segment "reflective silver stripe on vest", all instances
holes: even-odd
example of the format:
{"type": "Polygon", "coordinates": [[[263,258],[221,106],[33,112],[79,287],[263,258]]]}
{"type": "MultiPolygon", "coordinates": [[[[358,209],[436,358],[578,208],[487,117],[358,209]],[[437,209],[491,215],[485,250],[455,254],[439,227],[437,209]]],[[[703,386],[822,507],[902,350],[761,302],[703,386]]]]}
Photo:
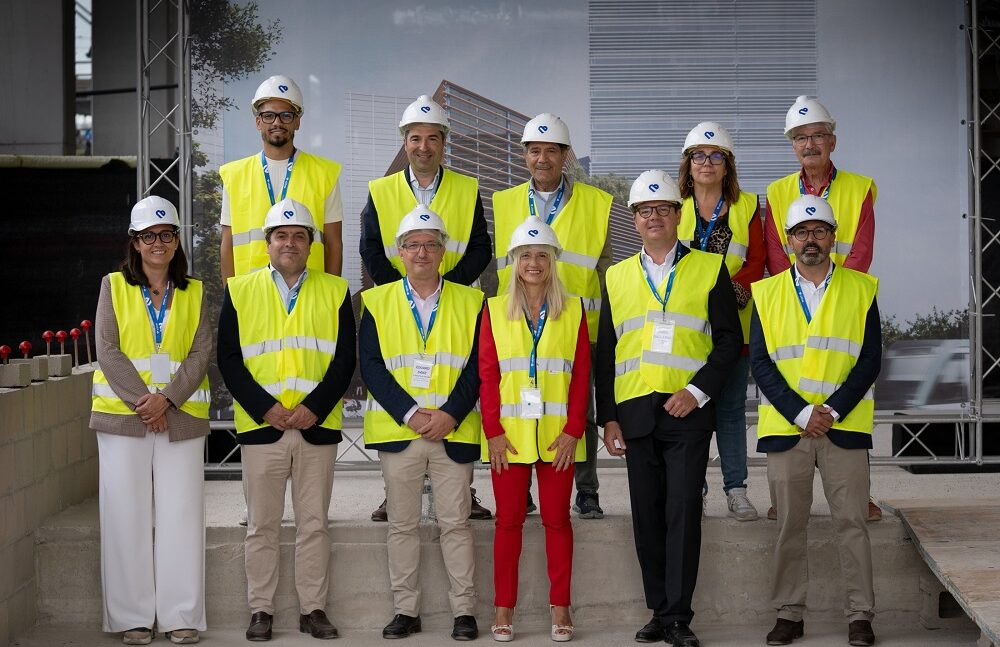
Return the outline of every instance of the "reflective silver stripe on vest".
{"type": "Polygon", "coordinates": [[[845,338],[816,336],[809,336],[807,340],[807,346],[820,350],[831,350],[846,353],[857,359],[860,353],[862,345],[845,338]]]}
{"type": "MultiPolygon", "coordinates": [[[[573,361],[559,358],[537,358],[537,370],[552,373],[572,373],[573,361]]],[[[530,370],[530,358],[526,357],[515,357],[498,361],[500,372],[521,371],[526,371],[530,370]]]]}
{"type": "Polygon", "coordinates": [[[271,395],[277,397],[285,390],[306,393],[311,393],[319,384],[319,382],[298,377],[290,377],[285,380],[266,385],[260,385],[264,390],[271,395]]]}
{"type": "MultiPolygon", "coordinates": [[[[415,362],[424,356],[419,353],[409,353],[384,358],[384,362],[387,369],[391,371],[406,367],[412,368],[415,362]]],[[[452,368],[460,369],[464,369],[469,359],[455,354],[443,352],[439,352],[434,355],[434,363],[448,366],[452,368]]]]}
{"type": "Polygon", "coordinates": [[[602,298],[593,298],[581,297],[574,295],[570,295],[576,298],[581,298],[584,310],[588,312],[599,312],[602,305],[602,298]]]}
{"type": "MultiPolygon", "coordinates": [[[[429,408],[439,408],[445,404],[448,400],[447,396],[442,395],[435,393],[429,393],[422,395],[416,395],[410,394],[416,401],[418,406],[429,408]]],[[[373,398],[370,395],[366,402],[366,411],[375,412],[386,412],[385,408],[373,398]]]]}
{"type": "MultiPolygon", "coordinates": [[[[460,255],[464,255],[466,251],[468,243],[450,239],[445,242],[445,251],[456,253],[460,255]]],[[[399,251],[397,245],[388,245],[384,247],[384,252],[387,258],[399,257],[399,251]]]]}
{"type": "Polygon", "coordinates": [[[271,339],[241,346],[241,350],[244,360],[248,359],[268,353],[279,352],[282,348],[282,340],[278,339],[271,339]]]}
{"type": "Polygon", "coordinates": [[[569,264],[578,266],[590,270],[595,270],[599,259],[581,254],[565,250],[563,250],[558,257],[558,261],[569,264]]]}
{"type": "Polygon", "coordinates": [[[507,255],[501,257],[497,257],[496,262],[497,260],[497,269],[500,270],[505,268],[511,264],[509,259],[507,255]]]}
{"type": "MultiPolygon", "coordinates": [[[[118,399],[118,395],[113,390],[109,384],[97,383],[92,384],[92,396],[118,399]]],[[[195,402],[202,402],[206,403],[210,402],[210,391],[203,389],[196,389],[186,401],[195,402]]],[[[152,385],[147,385],[147,388],[150,393],[154,393],[158,392],[157,388],[152,385]]]]}
{"type": "Polygon", "coordinates": [[[711,335],[711,327],[709,321],[695,316],[668,311],[664,312],[660,310],[648,310],[646,319],[652,323],[662,322],[665,319],[674,321],[675,325],[684,327],[706,335],[711,335]]]}
{"type": "Polygon", "coordinates": [[[732,240],[727,249],[727,254],[732,255],[744,260],[746,259],[748,252],[748,247],[732,240]]]}
{"type": "Polygon", "coordinates": [[[833,253],[840,254],[846,257],[850,255],[852,248],[852,243],[837,241],[834,246],[833,253]]]}
{"type": "Polygon", "coordinates": [[[781,360],[794,359],[804,357],[805,345],[800,344],[798,345],[792,345],[776,348],[775,351],[768,354],[772,361],[777,362],[781,360]]]}
{"type": "MultiPolygon", "coordinates": [[[[261,229],[255,228],[244,232],[234,233],[232,236],[232,242],[234,247],[249,244],[254,241],[266,242],[266,237],[264,233],[261,229]]],[[[314,242],[321,244],[324,242],[323,232],[314,228],[314,242]]]]}
{"type": "MultiPolygon", "coordinates": [[[[568,405],[565,403],[552,402],[546,401],[542,403],[542,415],[560,416],[564,417],[568,416],[568,405]]],[[[500,418],[520,417],[520,404],[502,404],[500,411],[500,418]]]]}
{"type": "MultiPolygon", "coordinates": [[[[832,395],[841,385],[802,377],[799,381],[799,386],[800,390],[821,394],[827,396],[832,395]]],[[[874,400],[874,396],[873,387],[870,387],[863,397],[862,400],[874,400]]]]}
{"type": "Polygon", "coordinates": [[[290,336],[280,339],[271,339],[241,346],[244,360],[268,353],[279,352],[285,348],[294,349],[311,350],[334,355],[336,350],[336,342],[309,336],[290,336]]]}
{"type": "Polygon", "coordinates": [[[639,370],[641,362],[638,358],[632,358],[615,364],[615,377],[620,377],[626,374],[626,373],[639,370]]]}
{"type": "Polygon", "coordinates": [[[642,329],[645,326],[646,316],[638,316],[627,319],[617,326],[615,328],[616,338],[620,339],[624,334],[633,331],[642,329]]]}
{"type": "Polygon", "coordinates": [[[658,353],[643,350],[642,362],[649,364],[671,368],[675,368],[683,370],[696,371],[700,370],[706,363],[705,361],[666,353],[658,353]]]}

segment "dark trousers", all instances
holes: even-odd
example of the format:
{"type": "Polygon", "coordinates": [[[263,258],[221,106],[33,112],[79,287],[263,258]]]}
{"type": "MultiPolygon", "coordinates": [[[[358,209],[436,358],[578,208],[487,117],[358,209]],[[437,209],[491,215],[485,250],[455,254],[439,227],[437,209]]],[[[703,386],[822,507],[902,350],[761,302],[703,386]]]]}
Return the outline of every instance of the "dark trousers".
{"type": "Polygon", "coordinates": [[[701,543],[702,490],[708,460],[711,430],[664,430],[658,426],[654,432],[644,437],[627,440],[626,456],[635,543],[641,570],[647,606],[662,623],[667,624],[677,621],[689,623],[693,616],[691,605],[698,574],[701,543]]]}

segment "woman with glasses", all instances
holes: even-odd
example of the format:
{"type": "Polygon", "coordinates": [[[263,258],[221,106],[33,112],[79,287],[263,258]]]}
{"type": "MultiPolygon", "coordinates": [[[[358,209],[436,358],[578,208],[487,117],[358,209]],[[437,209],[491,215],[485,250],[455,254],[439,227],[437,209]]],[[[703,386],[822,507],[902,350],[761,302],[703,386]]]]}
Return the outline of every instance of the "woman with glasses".
{"type": "Polygon", "coordinates": [[[563,642],[573,639],[574,631],[570,611],[570,582],[572,570],[573,534],[570,518],[570,500],[574,483],[575,463],[587,459],[583,438],[589,396],[590,353],[588,328],[580,298],[568,298],[554,266],[562,250],[554,230],[542,220],[532,215],[514,231],[507,253],[515,269],[508,293],[489,299],[481,321],[479,354],[480,394],[484,433],[483,460],[489,460],[497,506],[494,551],[495,613],[491,629],[494,640],[504,642],[513,640],[513,615],[517,600],[518,571],[531,468],[537,472],[550,587],[551,640],[563,642]]]}
{"type": "Polygon", "coordinates": [[[749,327],[752,304],[750,284],[763,278],[766,251],[757,195],[739,190],[732,138],[723,125],[713,122],[702,122],[689,132],[685,140],[679,172],[679,183],[683,203],[678,238],[690,248],[723,255],[736,297],[743,333],[744,344],[740,358],[732,370],[716,405],[716,439],[720,458],[729,515],[742,522],[758,519],[758,512],[747,496],[746,390],[749,371],[748,358],[749,327]]]}
{"type": "Polygon", "coordinates": [[[187,275],[187,262],[179,240],[179,219],[172,203],[153,195],[142,200],[132,208],[126,257],[118,271],[103,277],[96,318],[97,357],[100,369],[94,373],[91,426],[97,433],[100,473],[100,509],[104,631],[124,632],[123,643],[133,645],[150,644],[157,626],[175,644],[196,643],[205,627],[204,577],[203,456],[205,437],[209,432],[208,413],[210,397],[207,370],[211,349],[211,328],[203,312],[203,283],[187,275]]]}

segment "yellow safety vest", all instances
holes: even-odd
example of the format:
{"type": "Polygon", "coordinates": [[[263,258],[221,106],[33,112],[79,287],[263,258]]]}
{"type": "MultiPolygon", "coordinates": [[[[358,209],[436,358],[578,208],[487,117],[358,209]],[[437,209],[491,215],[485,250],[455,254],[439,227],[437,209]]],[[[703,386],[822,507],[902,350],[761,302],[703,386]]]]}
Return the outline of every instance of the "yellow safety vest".
{"type": "MultiPolygon", "coordinates": [[[[743,266],[747,257],[750,243],[749,236],[749,227],[759,206],[758,195],[742,191],[737,202],[730,205],[727,215],[728,224],[732,232],[732,237],[725,255],[725,265],[732,278],[743,266]]],[[[690,247],[694,237],[696,221],[693,198],[688,197],[683,203],[678,231],[678,237],[683,244],[690,247]]],[[[753,307],[752,297],[743,309],[738,310],[743,332],[744,344],[749,344],[749,328],[753,307]]]]}
{"type": "MultiPolygon", "coordinates": [[[[684,388],[705,364],[713,346],[708,311],[708,294],[715,285],[723,262],[720,255],[691,250],[676,265],[673,287],[664,313],[662,304],[651,293],[639,253],[609,268],[607,275],[607,289],[617,341],[615,348],[615,401],[619,403],[656,392],[674,393],[684,388]],[[652,352],[654,324],[665,320],[674,322],[674,335],[671,353],[652,352]]],[[[669,276],[656,288],[663,296],[669,276]]]]}
{"type": "MultiPolygon", "coordinates": [[[[235,275],[239,276],[267,266],[269,262],[264,234],[261,228],[271,204],[259,154],[224,164],[219,171],[229,198],[235,275]]],[[[326,200],[336,186],[342,167],[335,161],[296,150],[293,171],[289,182],[287,196],[305,205],[313,216],[317,231],[308,258],[308,268],[322,273],[325,269],[325,260],[323,236],[326,200]]],[[[276,200],[280,199],[283,178],[271,178],[276,200]]]]}
{"type": "MultiPolygon", "coordinates": [[[[500,367],[500,422],[508,439],[518,453],[507,453],[508,462],[532,464],[537,461],[552,462],[556,454],[548,448],[565,428],[568,418],[568,400],[579,330],[583,313],[582,305],[579,299],[569,298],[559,318],[546,321],[539,343],[536,359],[536,383],[541,392],[542,404],[542,417],[538,419],[521,418],[519,414],[522,387],[530,387],[529,364],[534,338],[523,316],[512,322],[507,316],[509,294],[505,294],[488,299],[488,312],[500,367]]],[[[576,447],[575,462],[586,461],[585,439],[581,438],[576,447]]],[[[484,437],[482,445],[482,461],[488,462],[488,445],[484,437]]]]}
{"type": "MultiPolygon", "coordinates": [[[[443,282],[434,324],[428,336],[426,349],[416,324],[401,280],[372,288],[361,293],[363,304],[374,320],[385,365],[397,382],[422,408],[439,409],[448,399],[466,365],[479,360],[472,355],[478,316],[482,309],[483,293],[476,289],[447,281],[443,282]],[[415,362],[423,356],[434,357],[429,389],[410,386],[415,362]]],[[[364,438],[366,445],[413,440],[421,437],[404,424],[400,425],[369,393],[364,418],[364,438]]],[[[447,441],[479,445],[482,433],[481,413],[474,409],[445,437],[447,441]]]]}
{"type": "MultiPolygon", "coordinates": [[[[128,284],[121,272],[110,273],[111,295],[119,333],[120,349],[128,358],[151,393],[157,392],[160,385],[153,384],[150,363],[150,356],[157,352],[146,305],[140,286],[128,284]]],[[[198,279],[189,279],[187,288],[183,290],[171,289],[172,300],[159,352],[168,353],[171,363],[171,375],[176,374],[180,365],[188,356],[200,321],[203,285],[198,279]]],[[[131,415],[135,412],[113,392],[103,371],[99,369],[93,373],[92,408],[94,412],[123,415],[131,415]]],[[[196,418],[207,419],[211,400],[208,379],[205,375],[199,386],[185,402],[180,404],[179,409],[196,418]]]]}
{"type": "MultiPolygon", "coordinates": [[[[752,287],[768,353],[789,386],[811,404],[822,404],[841,386],[856,363],[864,341],[866,316],[877,293],[878,279],[866,274],[837,266],[811,322],[807,322],[789,270],[754,283],[752,287]]],[[[801,430],[789,421],[762,395],[759,407],[758,438],[769,436],[798,436],[801,430]]],[[[834,429],[871,434],[873,427],[874,405],[873,392],[870,388],[863,400],[850,412],[832,425],[834,429]]]]}
{"type": "MultiPolygon", "coordinates": [[[[582,183],[573,183],[571,196],[551,224],[563,249],[557,264],[558,274],[570,295],[582,298],[587,317],[591,343],[596,343],[601,301],[601,288],[596,268],[607,238],[612,196],[604,191],[582,183]]],[[[525,183],[493,194],[493,207],[495,230],[495,251],[499,280],[498,295],[507,292],[512,270],[507,257],[507,250],[514,231],[529,216],[528,195],[529,183],[525,183]]]]}
{"type": "MultiPolygon", "coordinates": [[[[336,352],[338,342],[340,309],[349,294],[348,281],[336,276],[311,270],[301,285],[296,305],[289,314],[270,272],[266,270],[235,277],[228,282],[229,293],[239,321],[239,340],[245,366],[255,381],[287,409],[292,409],[301,403],[322,381],[336,352]]],[[[238,434],[269,426],[253,419],[238,402],[234,400],[234,416],[238,434]]],[[[338,430],[342,428],[342,401],[338,401],[329,415],[317,424],[326,429],[338,430]]]]}
{"type": "MultiPolygon", "coordinates": [[[[836,178],[832,181],[827,199],[832,208],[837,223],[836,240],[835,246],[831,253],[831,259],[837,266],[842,266],[850,252],[859,226],[861,207],[870,190],[874,204],[877,197],[877,187],[871,178],[836,169],[836,178]]],[[[797,199],[801,197],[799,186],[800,172],[796,172],[769,184],[767,191],[767,195],[778,236],[788,255],[791,264],[795,264],[795,256],[788,242],[784,227],[788,208],[797,199]]]]}
{"type": "MultiPolygon", "coordinates": [[[[478,192],[478,179],[442,168],[442,177],[433,199],[428,207],[442,218],[447,229],[448,237],[445,254],[440,267],[441,274],[445,274],[455,267],[466,251],[470,238],[478,192]]],[[[393,266],[405,277],[406,272],[395,243],[395,236],[402,218],[417,206],[417,201],[403,170],[395,174],[370,181],[369,188],[374,205],[378,213],[379,225],[385,253],[393,266]]]]}

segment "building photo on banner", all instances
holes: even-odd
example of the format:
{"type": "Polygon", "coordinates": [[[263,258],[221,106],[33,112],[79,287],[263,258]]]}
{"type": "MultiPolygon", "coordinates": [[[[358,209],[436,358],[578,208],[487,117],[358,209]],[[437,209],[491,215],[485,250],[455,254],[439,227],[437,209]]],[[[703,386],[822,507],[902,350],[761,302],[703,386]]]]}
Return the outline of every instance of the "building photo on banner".
{"type": "MultiPolygon", "coordinates": [[[[249,104],[259,83],[270,75],[285,75],[299,84],[304,107],[295,147],[342,163],[339,185],[342,206],[343,274],[354,294],[371,285],[358,252],[369,182],[407,167],[398,126],[403,110],[419,95],[429,95],[443,107],[452,125],[443,152],[444,166],[478,178],[489,232],[493,235],[492,194],[528,179],[519,137],[526,120],[545,111],[561,117],[570,130],[572,143],[566,173],[614,195],[610,229],[614,261],[632,256],[641,246],[626,204],[629,184],[643,169],[662,168],[676,178],[686,134],[699,122],[718,122],[731,135],[741,189],[757,194],[764,214],[768,185],[802,167],[784,133],[786,112],[799,95],[816,96],[835,122],[836,146],[830,157],[836,169],[872,178],[874,229],[858,234],[859,263],[878,279],[884,346],[882,370],[875,388],[876,407],[883,415],[963,415],[970,399],[969,298],[969,189],[966,46],[955,34],[965,15],[962,3],[923,2],[917,12],[907,3],[853,4],[868,17],[859,25],[842,3],[826,0],[780,5],[750,2],[704,11],[672,3],[568,1],[527,5],[491,2],[406,4],[376,0],[353,7],[349,22],[334,4],[301,1],[302,11],[289,12],[271,2],[244,5],[270,45],[223,52],[226,61],[245,65],[236,75],[210,67],[194,71],[194,101],[214,111],[209,126],[197,129],[193,138],[200,153],[198,174],[195,218],[204,232],[218,222],[221,184],[216,173],[221,164],[259,153],[260,139],[249,104]]],[[[898,424],[875,451],[877,455],[938,452],[898,424]]],[[[214,234],[208,233],[194,251],[195,268],[215,268],[218,261],[214,234]]],[[[343,408],[347,419],[363,416],[365,387],[357,373],[343,408]]],[[[214,381],[213,415],[227,418],[231,410],[221,381],[214,381]]],[[[489,296],[496,288],[494,262],[479,282],[489,296]]],[[[748,411],[754,414],[759,395],[751,378],[747,389],[748,411]]],[[[958,428],[945,423],[947,453],[958,428]]]]}

